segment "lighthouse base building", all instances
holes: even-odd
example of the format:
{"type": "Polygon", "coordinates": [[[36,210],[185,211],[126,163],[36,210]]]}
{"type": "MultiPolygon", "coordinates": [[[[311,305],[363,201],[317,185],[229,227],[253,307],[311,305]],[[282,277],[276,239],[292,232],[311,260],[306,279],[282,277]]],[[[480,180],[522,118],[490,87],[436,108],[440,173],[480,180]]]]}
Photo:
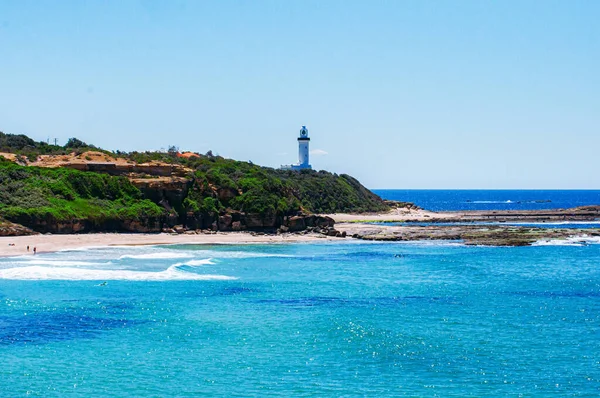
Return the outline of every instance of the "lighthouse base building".
{"type": "Polygon", "coordinates": [[[298,142],[299,147],[298,152],[298,163],[291,165],[285,165],[281,166],[281,169],[288,170],[292,170],[313,169],[309,162],[309,145],[310,139],[308,136],[308,129],[303,125],[299,133],[298,142]]]}

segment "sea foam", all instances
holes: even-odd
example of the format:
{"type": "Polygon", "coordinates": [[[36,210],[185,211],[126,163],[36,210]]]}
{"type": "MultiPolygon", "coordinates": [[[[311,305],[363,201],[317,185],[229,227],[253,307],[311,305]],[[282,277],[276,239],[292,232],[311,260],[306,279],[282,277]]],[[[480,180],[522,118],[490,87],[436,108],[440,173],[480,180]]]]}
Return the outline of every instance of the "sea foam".
{"type": "Polygon", "coordinates": [[[150,260],[173,259],[191,258],[194,256],[188,253],[170,252],[155,252],[157,253],[133,254],[123,255],[119,257],[120,260],[125,259],[131,259],[150,260]]]}
{"type": "Polygon", "coordinates": [[[88,269],[64,267],[58,268],[39,266],[30,266],[26,267],[19,267],[0,270],[0,279],[23,280],[115,280],[142,281],[163,281],[186,280],[233,280],[238,278],[223,275],[199,274],[181,271],[177,266],[172,266],[163,271],[157,272],[122,270],[102,270],[88,269]]]}
{"type": "Polygon", "coordinates": [[[562,239],[543,239],[533,243],[532,246],[584,246],[592,244],[600,244],[600,237],[598,236],[579,235],[562,239]]]}
{"type": "Polygon", "coordinates": [[[15,264],[34,265],[42,265],[59,267],[90,266],[103,266],[110,265],[113,263],[109,262],[102,263],[83,261],[76,261],[60,260],[38,259],[29,259],[26,261],[16,261],[15,264]]]}
{"type": "Polygon", "coordinates": [[[287,258],[294,257],[293,255],[279,254],[266,253],[246,251],[216,251],[209,250],[201,252],[201,253],[212,258],[235,259],[253,258],[274,257],[287,258]]]}
{"type": "Polygon", "coordinates": [[[175,267],[182,266],[197,266],[208,265],[212,265],[216,264],[210,260],[212,259],[204,259],[200,260],[191,260],[186,262],[174,264],[175,267]]]}

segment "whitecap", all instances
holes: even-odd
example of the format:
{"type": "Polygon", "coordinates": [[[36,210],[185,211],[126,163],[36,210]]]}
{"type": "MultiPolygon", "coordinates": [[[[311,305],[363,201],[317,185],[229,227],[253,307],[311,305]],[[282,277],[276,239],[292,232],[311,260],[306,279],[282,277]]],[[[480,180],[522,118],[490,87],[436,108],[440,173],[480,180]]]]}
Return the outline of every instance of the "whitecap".
{"type": "Polygon", "coordinates": [[[39,266],[30,266],[5,269],[0,270],[0,279],[23,280],[114,280],[141,281],[165,281],[188,280],[232,280],[238,278],[223,275],[203,274],[199,274],[181,271],[177,266],[172,266],[163,271],[157,272],[122,270],[102,270],[62,267],[64,268],[58,268],[39,266]]]}
{"type": "Polygon", "coordinates": [[[62,267],[67,266],[101,266],[109,265],[113,264],[109,262],[104,263],[100,263],[83,261],[75,261],[59,260],[41,259],[35,258],[37,259],[31,259],[27,261],[16,261],[15,264],[36,265],[44,265],[62,267]]]}
{"type": "Polygon", "coordinates": [[[197,266],[208,265],[212,265],[216,264],[210,260],[212,259],[204,259],[200,260],[191,260],[186,262],[178,263],[172,265],[176,267],[181,266],[197,266]]]}
{"type": "Polygon", "coordinates": [[[562,239],[544,239],[534,242],[531,246],[585,246],[591,244],[600,244],[600,236],[590,236],[583,234],[585,235],[574,236],[562,239]]]}
{"type": "Polygon", "coordinates": [[[145,260],[174,259],[191,258],[194,256],[188,253],[170,252],[155,252],[157,253],[133,254],[129,254],[120,256],[118,260],[127,259],[141,259],[145,260]]]}
{"type": "MultiPolygon", "coordinates": [[[[398,241],[394,242],[395,244],[411,246],[434,246],[455,247],[459,247],[466,246],[463,241],[451,240],[416,240],[414,241],[398,241]]],[[[382,242],[385,244],[390,244],[387,242],[382,242]]]]}
{"type": "Polygon", "coordinates": [[[209,250],[201,252],[213,258],[229,258],[233,259],[254,258],[274,257],[277,258],[287,258],[294,257],[293,255],[279,254],[267,253],[247,251],[218,251],[209,250]]]}

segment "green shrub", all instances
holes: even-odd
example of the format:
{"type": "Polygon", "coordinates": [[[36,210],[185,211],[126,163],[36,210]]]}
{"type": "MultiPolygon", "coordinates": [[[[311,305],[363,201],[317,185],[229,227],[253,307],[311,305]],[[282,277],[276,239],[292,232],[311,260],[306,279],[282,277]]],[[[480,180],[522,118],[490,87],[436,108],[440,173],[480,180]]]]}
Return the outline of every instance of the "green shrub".
{"type": "Polygon", "coordinates": [[[140,191],[125,178],[90,172],[84,172],[65,168],[51,169],[19,166],[14,164],[0,163],[0,215],[9,220],[28,225],[33,224],[35,220],[58,221],[68,221],[74,219],[86,219],[99,223],[109,220],[140,220],[164,216],[164,209],[147,199],[143,199],[140,191]]]}

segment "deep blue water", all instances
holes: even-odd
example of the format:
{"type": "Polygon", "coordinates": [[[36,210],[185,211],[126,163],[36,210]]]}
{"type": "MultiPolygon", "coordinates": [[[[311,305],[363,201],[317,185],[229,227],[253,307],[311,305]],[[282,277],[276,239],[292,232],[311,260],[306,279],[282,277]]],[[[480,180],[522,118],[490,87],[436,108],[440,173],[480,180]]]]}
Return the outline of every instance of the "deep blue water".
{"type": "Polygon", "coordinates": [[[566,228],[587,229],[596,228],[600,228],[600,221],[594,221],[592,222],[515,222],[432,222],[369,222],[369,224],[375,224],[391,226],[434,226],[438,227],[443,226],[478,225],[491,225],[493,226],[502,225],[526,227],[545,228],[557,229],[566,228]]]}
{"type": "Polygon", "coordinates": [[[0,258],[0,396],[266,396],[596,396],[600,394],[600,244],[581,246],[557,242],[542,246],[510,248],[466,247],[457,242],[425,243],[361,243],[342,241],[338,243],[219,246],[196,245],[100,248],[15,258],[0,258]]]}
{"type": "Polygon", "coordinates": [[[588,205],[600,205],[600,190],[372,190],[377,194],[385,199],[411,202],[425,209],[434,211],[457,210],[527,210],[569,208],[588,205]]]}

